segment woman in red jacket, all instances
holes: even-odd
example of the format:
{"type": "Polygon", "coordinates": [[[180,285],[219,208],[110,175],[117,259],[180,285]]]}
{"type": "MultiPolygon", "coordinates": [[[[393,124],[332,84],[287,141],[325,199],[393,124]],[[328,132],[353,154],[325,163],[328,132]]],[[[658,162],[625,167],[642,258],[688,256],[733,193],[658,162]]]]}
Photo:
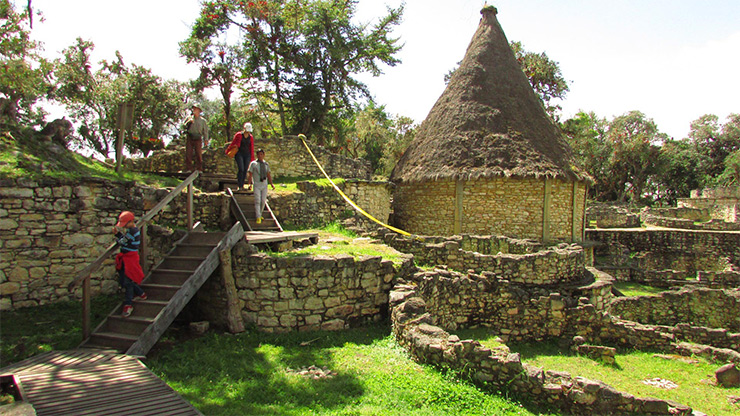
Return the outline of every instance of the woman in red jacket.
{"type": "Polygon", "coordinates": [[[236,133],[231,143],[226,150],[227,154],[232,149],[236,148],[238,149],[234,157],[238,170],[237,176],[238,190],[243,190],[248,166],[254,158],[254,138],[252,134],[253,128],[251,123],[245,123],[242,131],[236,133]]]}

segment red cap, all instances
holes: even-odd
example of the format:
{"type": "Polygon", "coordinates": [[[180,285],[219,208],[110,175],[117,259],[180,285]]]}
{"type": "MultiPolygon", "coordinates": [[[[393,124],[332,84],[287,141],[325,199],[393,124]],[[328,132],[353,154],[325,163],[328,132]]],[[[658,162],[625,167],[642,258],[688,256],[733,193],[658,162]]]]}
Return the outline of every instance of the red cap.
{"type": "Polygon", "coordinates": [[[125,226],[129,222],[134,220],[134,215],[132,212],[128,211],[124,211],[119,215],[119,219],[117,225],[115,226],[121,227],[125,226]]]}

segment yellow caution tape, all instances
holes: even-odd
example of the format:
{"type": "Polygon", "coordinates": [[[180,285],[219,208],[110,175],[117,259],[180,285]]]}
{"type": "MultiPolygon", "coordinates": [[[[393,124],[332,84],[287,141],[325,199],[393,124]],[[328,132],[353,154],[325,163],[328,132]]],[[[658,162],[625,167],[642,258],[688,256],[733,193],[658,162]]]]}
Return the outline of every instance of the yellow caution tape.
{"type": "Polygon", "coordinates": [[[313,160],[326,178],[330,182],[332,186],[343,198],[349,204],[357,211],[364,215],[364,216],[382,226],[400,234],[407,236],[411,236],[411,234],[407,232],[384,223],[372,216],[357,205],[340,189],[338,187],[327,174],[321,165],[308,146],[305,140],[305,135],[299,134],[298,136],[302,141],[313,160]]]}

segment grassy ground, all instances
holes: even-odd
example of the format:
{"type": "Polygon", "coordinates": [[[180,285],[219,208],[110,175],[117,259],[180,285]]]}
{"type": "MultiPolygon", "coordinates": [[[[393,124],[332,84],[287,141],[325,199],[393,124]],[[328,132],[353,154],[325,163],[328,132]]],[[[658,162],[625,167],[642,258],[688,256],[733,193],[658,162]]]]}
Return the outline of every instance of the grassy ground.
{"type": "Polygon", "coordinates": [[[631,282],[616,282],[613,286],[626,296],[656,296],[667,289],[662,288],[658,288],[637,283],[631,282]]]}
{"type": "MultiPolygon", "coordinates": [[[[712,363],[700,357],[685,357],[638,351],[619,351],[616,357],[616,365],[612,366],[562,350],[553,342],[542,342],[509,345],[512,352],[520,352],[523,362],[550,370],[565,371],[574,376],[580,376],[593,380],[599,380],[621,391],[625,391],[638,397],[651,397],[674,401],[688,405],[697,410],[715,416],[740,414],[740,401],[736,402],[733,396],[740,400],[740,388],[722,388],[713,384],[715,370],[725,363],[712,363]],[[664,381],[656,386],[644,382],[657,379],[666,380],[676,384],[675,388],[664,381]]],[[[500,344],[483,329],[461,331],[459,336],[476,339],[492,349],[500,344]]]]}
{"type": "Polygon", "coordinates": [[[147,365],[202,412],[209,415],[517,415],[537,414],[501,397],[483,392],[473,385],[412,361],[403,349],[396,344],[385,325],[367,328],[336,332],[293,333],[277,335],[252,332],[232,336],[212,333],[202,338],[176,343],[172,350],[160,353],[148,360],[147,365]],[[313,366],[331,371],[331,377],[314,379],[295,372],[313,366]]]}
{"type": "MultiPolygon", "coordinates": [[[[82,341],[82,303],[78,301],[70,301],[51,304],[38,307],[23,308],[13,311],[3,311],[0,315],[0,368],[45,351],[75,349],[82,341]]],[[[104,295],[95,297],[91,300],[91,324],[93,328],[123,299],[118,295],[104,295]]]]}
{"type": "MultiPolygon", "coordinates": [[[[414,363],[402,348],[395,343],[386,325],[338,332],[293,333],[278,335],[265,334],[252,331],[237,335],[212,332],[201,338],[192,338],[188,330],[173,326],[155,347],[146,363],[156,373],[205,414],[212,415],[531,415],[538,414],[502,397],[482,392],[477,387],[431,368],[414,363]],[[312,365],[332,371],[328,377],[315,379],[296,373],[312,365]]],[[[80,302],[63,302],[0,314],[1,367],[45,351],[73,349],[81,342],[80,302]]],[[[97,296],[92,302],[93,320],[95,324],[120,301],[120,296],[97,296]]]]}
{"type": "Polygon", "coordinates": [[[332,256],[340,254],[349,255],[358,258],[365,256],[380,256],[386,259],[393,261],[397,264],[401,262],[402,258],[401,253],[386,245],[375,243],[370,239],[360,237],[336,223],[331,223],[321,228],[306,230],[300,230],[306,232],[316,232],[319,236],[319,243],[302,248],[276,253],[272,253],[273,256],[282,257],[309,256],[323,255],[328,256],[332,256]]]}

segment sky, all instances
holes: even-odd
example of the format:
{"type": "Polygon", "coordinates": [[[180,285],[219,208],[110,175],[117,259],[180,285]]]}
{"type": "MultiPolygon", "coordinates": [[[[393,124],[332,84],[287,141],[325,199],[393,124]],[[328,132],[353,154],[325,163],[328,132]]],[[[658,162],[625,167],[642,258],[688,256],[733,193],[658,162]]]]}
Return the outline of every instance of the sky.
{"type": "MultiPolygon", "coordinates": [[[[636,109],[654,120],[661,131],[676,139],[687,137],[691,122],[706,114],[716,114],[723,124],[730,113],[740,113],[740,81],[737,74],[740,67],[740,0],[487,0],[406,0],[403,22],[392,32],[404,45],[398,56],[402,62],[394,67],[383,67],[385,73],[377,78],[362,73],[357,77],[367,84],[376,102],[385,106],[388,113],[412,117],[418,124],[424,119],[445,88],[444,77],[462,59],[480,20],[480,9],[487,4],[496,6],[500,23],[508,40],[521,42],[526,50],[537,53],[544,52],[558,64],[571,89],[562,102],[562,120],[582,111],[591,111],[608,120],[636,109]]],[[[178,43],[186,38],[200,8],[199,0],[33,0],[33,7],[43,13],[45,21],[34,20],[32,37],[44,43],[46,58],[55,58],[78,37],[95,42],[94,61],[113,59],[116,50],[120,51],[125,61],[150,68],[158,76],[186,81],[197,76],[198,70],[178,55],[178,43]]],[[[398,7],[402,0],[358,0],[356,22],[373,24],[389,7],[398,7]]],[[[19,8],[25,1],[15,0],[19,8]]]]}

